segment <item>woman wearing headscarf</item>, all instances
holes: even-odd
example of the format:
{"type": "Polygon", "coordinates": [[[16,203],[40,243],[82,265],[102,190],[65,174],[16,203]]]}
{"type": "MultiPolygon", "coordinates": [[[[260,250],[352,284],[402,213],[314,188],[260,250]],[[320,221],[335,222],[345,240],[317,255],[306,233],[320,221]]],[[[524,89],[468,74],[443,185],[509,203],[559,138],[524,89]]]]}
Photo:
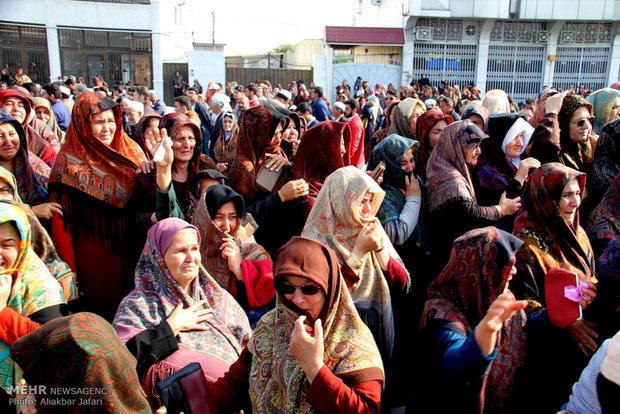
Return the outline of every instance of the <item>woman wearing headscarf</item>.
{"type": "Polygon", "coordinates": [[[55,137],[54,139],[49,138],[47,139],[57,153],[60,149],[60,147],[64,140],[65,133],[60,128],[57,123],[53,110],[49,101],[46,98],[36,97],[34,99],[34,112],[38,120],[42,122],[54,133],[55,137]]]}
{"type": "Polygon", "coordinates": [[[213,144],[212,158],[217,164],[218,171],[225,173],[235,160],[236,154],[239,130],[235,116],[232,112],[225,112],[222,121],[222,126],[213,144]]]}
{"type": "Polygon", "coordinates": [[[395,134],[412,139],[416,139],[416,124],[418,119],[426,110],[426,106],[421,100],[412,98],[406,98],[398,103],[395,109],[393,109],[392,118],[388,131],[388,135],[395,134]]]}
{"type": "Polygon", "coordinates": [[[504,216],[514,214],[519,207],[518,199],[512,199],[502,196],[498,205],[484,206],[479,203],[474,187],[470,170],[476,165],[480,152],[480,143],[488,137],[476,126],[468,120],[456,121],[443,129],[436,147],[431,154],[427,167],[427,189],[429,201],[429,216],[430,240],[435,263],[438,271],[448,260],[452,243],[459,236],[472,229],[489,225],[494,225],[504,216]]]}
{"type": "Polygon", "coordinates": [[[63,293],[68,302],[78,298],[78,293],[75,276],[68,264],[61,260],[51,239],[47,231],[42,225],[32,210],[28,205],[23,203],[19,195],[17,183],[14,176],[4,168],[0,166],[0,200],[7,202],[20,208],[26,213],[32,232],[32,249],[47,267],[49,272],[59,283],[63,289],[63,293]]]}
{"type": "Polygon", "coordinates": [[[304,227],[302,236],[315,240],[326,245],[335,251],[352,298],[362,319],[369,327],[375,337],[384,358],[391,358],[394,345],[394,331],[390,287],[396,290],[406,290],[409,285],[409,276],[399,256],[393,247],[379,221],[375,216],[386,193],[365,173],[351,165],[337,170],[325,180],[304,227]]]}
{"type": "Polygon", "coordinates": [[[374,147],[375,146],[389,135],[389,131],[391,123],[393,120],[393,111],[397,106],[399,101],[395,102],[391,101],[392,103],[388,105],[385,111],[385,115],[383,123],[383,127],[377,131],[372,135],[372,138],[368,144],[368,146],[365,146],[365,159],[368,159],[374,147]]]}
{"type": "Polygon", "coordinates": [[[421,356],[425,371],[414,397],[415,409],[420,412],[450,412],[485,413],[500,412],[511,407],[515,375],[524,360],[524,328],[526,317],[522,310],[526,305],[526,301],[517,301],[508,287],[514,273],[515,253],[523,241],[493,226],[469,231],[454,241],[449,261],[441,273],[428,289],[428,298],[425,304],[421,327],[425,350],[421,356]],[[445,394],[447,389],[451,391],[448,399],[445,394]]]}
{"type": "Polygon", "coordinates": [[[586,99],[594,108],[594,123],[592,126],[592,133],[598,135],[604,125],[620,117],[620,90],[608,88],[604,88],[596,91],[589,95],[586,99]]]}
{"type": "MultiPolygon", "coordinates": [[[[483,205],[496,205],[505,191],[507,198],[513,199],[521,196],[523,191],[523,184],[531,169],[540,167],[540,162],[534,158],[526,158],[522,160],[521,156],[525,151],[534,130],[525,119],[513,113],[497,112],[489,117],[487,124],[489,139],[482,142],[482,152],[475,169],[474,184],[479,202],[483,205]]],[[[505,216],[497,226],[512,233],[512,226],[515,216],[505,216]]]]}
{"type": "Polygon", "coordinates": [[[224,377],[209,387],[209,396],[218,408],[239,409],[249,405],[255,413],[287,412],[376,413],[380,411],[381,389],[385,379],[380,355],[370,332],[358,315],[339,271],[338,260],[334,251],[318,242],[300,237],[295,237],[280,249],[275,261],[274,276],[278,298],[277,307],[262,318],[250,341],[238,360],[224,377]]]}
{"type": "Polygon", "coordinates": [[[594,203],[598,202],[619,173],[620,173],[620,120],[614,120],[603,126],[600,133],[595,152],[593,165],[589,178],[589,195],[594,203]]]}
{"type": "MultiPolygon", "coordinates": [[[[517,215],[513,234],[525,242],[517,253],[517,270],[511,288],[517,297],[528,300],[528,315],[547,309],[545,286],[548,271],[554,269],[563,269],[574,273],[579,280],[586,282],[587,287],[582,296],[582,306],[587,307],[596,296],[593,286],[595,279],[595,259],[587,235],[579,224],[579,208],[586,175],[559,163],[548,163],[535,170],[525,184],[522,207],[517,215]]],[[[548,409],[556,408],[566,401],[571,386],[587,363],[587,356],[596,350],[598,333],[593,329],[591,321],[599,321],[602,317],[586,310],[581,318],[564,328],[559,328],[549,324],[528,332],[528,360],[529,374],[539,379],[536,385],[528,380],[525,385],[536,390],[530,392],[541,394],[535,400],[544,402],[548,409]],[[541,383],[547,384],[543,389],[539,388],[541,383]]]]}
{"type": "Polygon", "coordinates": [[[0,254],[0,348],[0,386],[5,391],[0,391],[3,397],[12,392],[10,388],[20,384],[21,372],[15,365],[9,355],[9,349],[17,339],[33,331],[39,326],[51,320],[68,314],[67,304],[60,285],[50,274],[47,268],[31,248],[31,230],[27,216],[19,207],[0,201],[0,243],[2,247],[0,254]]]}
{"type": "Polygon", "coordinates": [[[159,125],[162,118],[160,115],[153,113],[143,115],[137,123],[135,132],[133,137],[131,137],[143,150],[147,158],[151,159],[153,157],[150,153],[146,144],[146,137],[151,130],[159,129],[159,125]]]}
{"type": "Polygon", "coordinates": [[[537,159],[543,164],[553,162],[560,162],[568,167],[589,174],[594,158],[594,152],[597,140],[596,136],[592,134],[593,108],[591,104],[583,98],[577,95],[565,92],[549,97],[545,102],[546,113],[534,131],[529,150],[529,155],[537,159]]]}
{"type": "Polygon", "coordinates": [[[445,114],[439,110],[430,110],[419,116],[416,126],[416,136],[419,143],[419,155],[416,165],[416,174],[420,176],[424,182],[426,179],[426,166],[431,153],[436,145],[442,130],[448,125],[453,122],[453,118],[449,115],[445,114]]]}
{"type": "Polygon", "coordinates": [[[212,185],[204,192],[197,208],[193,223],[197,228],[201,236],[200,249],[203,265],[211,277],[234,297],[247,314],[251,327],[254,328],[259,319],[270,309],[268,305],[274,297],[275,293],[273,286],[273,264],[269,255],[265,249],[254,241],[253,234],[255,230],[251,216],[246,216],[243,198],[228,186],[220,185],[212,185]]]}
{"type": "Polygon", "coordinates": [[[463,120],[468,119],[475,125],[482,130],[484,130],[487,121],[490,115],[489,111],[478,101],[472,101],[466,105],[462,108],[461,119],[463,120]]]}
{"type": "Polygon", "coordinates": [[[113,324],[119,336],[137,360],[137,369],[141,384],[154,408],[160,407],[155,386],[157,382],[167,377],[192,362],[199,362],[206,380],[211,383],[224,375],[230,365],[237,360],[250,335],[250,328],[244,312],[231,295],[218,285],[200,263],[200,235],[197,228],[178,218],[169,218],[159,222],[149,230],[147,241],[135,271],[135,288],[120,304],[113,324]]]}
{"type": "Polygon", "coordinates": [[[83,305],[94,312],[111,319],[120,301],[131,288],[131,279],[144,237],[136,228],[136,214],[141,208],[142,197],[137,190],[136,168],[147,159],[140,147],[122,131],[120,109],[117,103],[108,98],[102,98],[92,91],[78,96],[72,114],[72,118],[65,141],[51,174],[49,190],[51,200],[60,204],[64,215],[54,214],[52,221],[52,238],[61,258],[70,265],[76,274],[83,294],[83,305]]]}
{"type": "Polygon", "coordinates": [[[34,103],[28,91],[22,87],[15,85],[8,89],[0,91],[0,107],[6,110],[15,119],[22,124],[26,140],[28,150],[38,157],[50,167],[52,167],[56,158],[56,152],[50,143],[43,139],[37,131],[29,123],[35,119],[34,103]]]}
{"type": "Polygon", "coordinates": [[[511,112],[512,108],[508,96],[505,91],[498,89],[494,89],[486,93],[484,98],[481,104],[488,110],[490,114],[497,112],[511,112]]]}
{"type": "Polygon", "coordinates": [[[55,412],[62,406],[62,411],[68,413],[81,413],[96,410],[111,412],[142,413],[146,414],[152,412],[140,387],[135,368],[136,361],[118,337],[110,324],[97,315],[89,313],[79,313],[74,315],[56,319],[17,341],[11,349],[11,356],[19,365],[27,382],[42,387],[47,393],[34,396],[41,398],[35,405],[38,413],[55,412]],[[93,395],[63,396],[47,394],[54,389],[79,390],[104,390],[108,391],[93,395]],[[62,404],[62,400],[75,400],[73,404],[62,404]]]}
{"type": "Polygon", "coordinates": [[[0,164],[8,171],[14,175],[17,181],[17,190],[23,202],[33,207],[33,211],[40,217],[50,218],[47,215],[51,203],[47,203],[48,199],[48,181],[51,169],[38,157],[28,150],[27,143],[22,124],[8,114],[5,110],[0,108],[0,127],[7,142],[0,150],[0,164]]]}

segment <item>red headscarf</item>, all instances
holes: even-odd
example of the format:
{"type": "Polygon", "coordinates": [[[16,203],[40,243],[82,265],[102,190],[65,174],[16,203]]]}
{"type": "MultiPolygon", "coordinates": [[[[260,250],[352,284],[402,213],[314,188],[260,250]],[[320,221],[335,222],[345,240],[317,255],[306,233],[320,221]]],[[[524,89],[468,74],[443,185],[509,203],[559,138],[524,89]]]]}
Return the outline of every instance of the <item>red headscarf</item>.
{"type": "Polygon", "coordinates": [[[108,98],[103,99],[93,92],[87,92],[78,97],[72,112],[72,120],[66,134],[66,140],[59,153],[50,178],[50,182],[58,182],[76,189],[113,206],[121,208],[125,206],[132,195],[135,183],[136,169],[140,163],[147,161],[145,154],[139,146],[124,133],[121,127],[121,110],[115,102],[108,98]],[[109,146],[98,140],[91,131],[91,121],[94,114],[103,112],[109,109],[113,110],[116,123],[116,128],[113,140],[109,146]]]}
{"type": "Polygon", "coordinates": [[[453,122],[453,118],[449,115],[447,115],[440,111],[436,110],[429,110],[424,113],[418,118],[416,126],[416,136],[420,144],[418,160],[416,166],[416,174],[420,176],[424,181],[426,177],[426,165],[431,153],[428,143],[428,134],[437,123],[442,120],[445,120],[448,125],[453,122]]]}

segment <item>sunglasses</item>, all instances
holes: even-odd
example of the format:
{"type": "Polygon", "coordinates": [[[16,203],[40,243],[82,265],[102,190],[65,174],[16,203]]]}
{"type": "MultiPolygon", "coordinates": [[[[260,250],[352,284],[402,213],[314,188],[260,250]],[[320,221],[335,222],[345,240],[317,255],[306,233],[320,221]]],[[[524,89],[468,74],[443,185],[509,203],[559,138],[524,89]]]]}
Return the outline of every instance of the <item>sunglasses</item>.
{"type": "Polygon", "coordinates": [[[595,117],[591,117],[587,118],[581,119],[575,122],[575,123],[578,127],[582,127],[585,125],[586,121],[591,125],[592,125],[595,119],[595,117]]]}
{"type": "Polygon", "coordinates": [[[321,287],[314,285],[309,285],[297,286],[286,283],[280,283],[277,289],[279,293],[285,295],[289,295],[293,294],[297,289],[301,289],[302,294],[310,296],[318,293],[321,287]]]}

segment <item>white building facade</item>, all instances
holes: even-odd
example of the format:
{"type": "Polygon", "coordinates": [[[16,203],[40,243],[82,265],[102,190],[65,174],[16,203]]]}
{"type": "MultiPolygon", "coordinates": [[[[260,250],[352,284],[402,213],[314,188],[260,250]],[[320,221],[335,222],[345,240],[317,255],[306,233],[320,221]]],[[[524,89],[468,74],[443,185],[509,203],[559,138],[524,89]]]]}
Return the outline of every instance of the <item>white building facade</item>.
{"type": "Polygon", "coordinates": [[[130,80],[157,90],[160,96],[164,96],[164,88],[172,80],[165,77],[164,70],[165,65],[178,65],[187,74],[185,78],[191,83],[196,77],[203,81],[225,82],[225,65],[223,44],[212,44],[212,39],[196,39],[191,29],[196,17],[197,0],[172,1],[168,0],[2,0],[3,12],[0,21],[0,65],[15,73],[18,65],[23,66],[26,73],[36,82],[42,84],[55,80],[62,75],[83,76],[90,85],[93,76],[102,75],[110,86],[130,80]]]}
{"type": "MultiPolygon", "coordinates": [[[[517,99],[538,95],[544,85],[565,88],[582,85],[594,91],[620,79],[620,0],[352,0],[352,25],[359,27],[402,27],[406,33],[402,56],[402,85],[418,80],[424,72],[435,86],[443,80],[460,85],[473,83],[482,91],[501,88],[517,99]]],[[[320,63],[327,59],[319,58],[320,63]]]]}

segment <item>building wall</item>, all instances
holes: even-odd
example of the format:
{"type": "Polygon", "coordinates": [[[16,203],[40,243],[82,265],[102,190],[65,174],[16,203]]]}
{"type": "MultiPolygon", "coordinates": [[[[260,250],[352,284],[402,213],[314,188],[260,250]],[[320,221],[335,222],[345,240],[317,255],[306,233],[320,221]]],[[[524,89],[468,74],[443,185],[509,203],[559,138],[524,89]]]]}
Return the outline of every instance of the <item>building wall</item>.
{"type": "Polygon", "coordinates": [[[226,67],[224,54],[223,50],[218,51],[206,50],[193,50],[189,52],[189,78],[190,84],[193,84],[195,78],[205,87],[209,82],[217,82],[223,85],[226,79],[226,67]]]}

